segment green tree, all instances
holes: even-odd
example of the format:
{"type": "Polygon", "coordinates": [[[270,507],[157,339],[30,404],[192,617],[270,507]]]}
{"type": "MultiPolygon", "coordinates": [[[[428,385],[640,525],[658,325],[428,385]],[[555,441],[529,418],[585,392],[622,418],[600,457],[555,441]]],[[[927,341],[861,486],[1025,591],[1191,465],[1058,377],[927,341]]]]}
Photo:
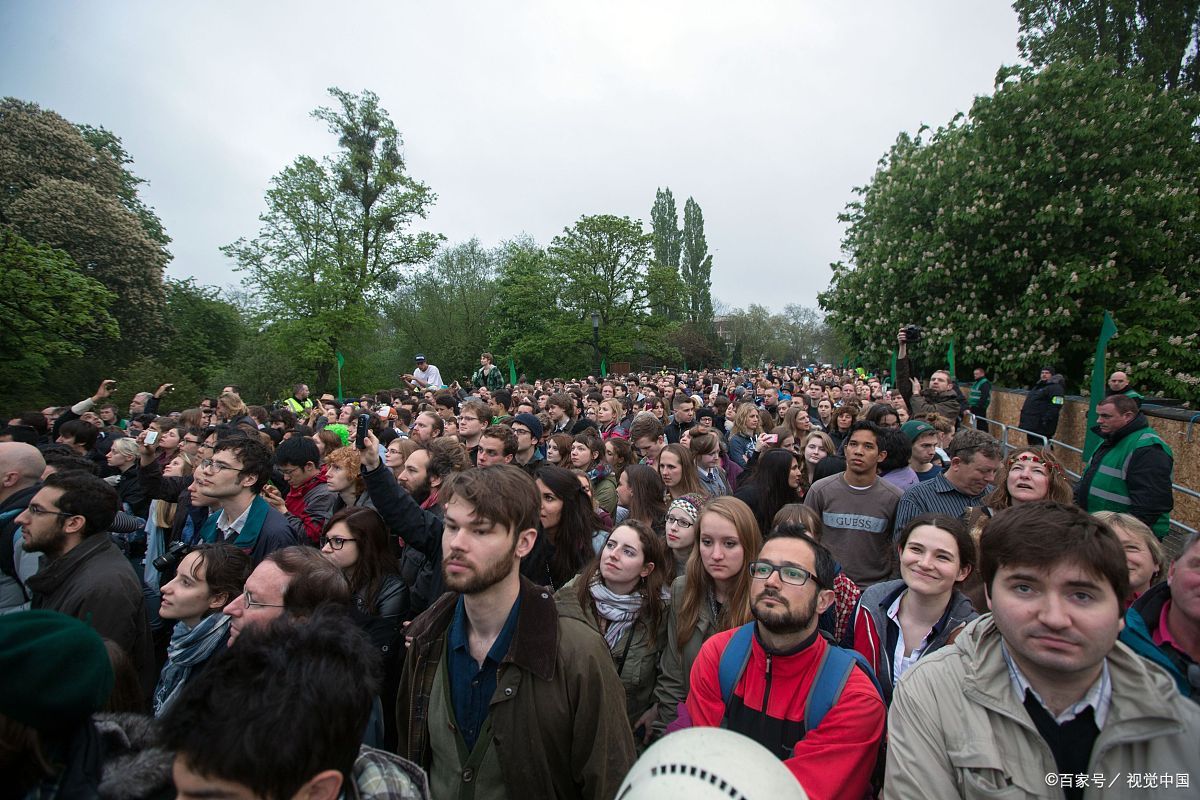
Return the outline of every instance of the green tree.
{"type": "Polygon", "coordinates": [[[97,340],[117,337],[118,325],[105,308],[112,302],[112,293],[97,281],[80,273],[67,254],[44,245],[35,246],[11,231],[0,229],[0,304],[4,324],[0,326],[0,350],[5,354],[0,363],[0,401],[5,405],[50,399],[43,394],[48,370],[65,358],[78,358],[84,354],[86,345],[97,340]]]}
{"type": "Polygon", "coordinates": [[[1059,364],[1074,386],[1080,386],[1105,309],[1113,310],[1121,334],[1110,346],[1110,361],[1127,367],[1138,385],[1173,396],[1198,397],[1200,312],[1189,296],[1200,283],[1200,148],[1196,148],[1200,99],[1191,94],[1163,93],[1150,83],[1116,76],[1109,65],[1052,64],[1037,74],[1029,69],[1001,69],[994,95],[976,99],[969,117],[956,119],[927,138],[901,135],[842,218],[849,225],[842,246],[849,260],[834,264],[831,288],[819,296],[830,322],[855,353],[874,365],[886,365],[900,324],[917,323],[927,328],[923,350],[930,365],[940,366],[950,338],[954,336],[961,366],[987,365],[1001,381],[1027,383],[1042,363],[1059,364]]]}
{"type": "Polygon", "coordinates": [[[689,197],[685,205],[682,238],[682,258],[680,266],[680,274],[686,288],[686,319],[694,325],[706,325],[710,323],[713,315],[710,290],[711,284],[712,256],[708,253],[702,211],[693,198],[689,197]]]}
{"type": "Polygon", "coordinates": [[[478,365],[479,354],[489,348],[490,312],[494,303],[496,286],[495,271],[503,251],[488,251],[476,238],[441,250],[428,267],[418,272],[390,305],[390,317],[411,347],[403,372],[411,372],[411,354],[419,350],[435,361],[447,382],[455,376],[470,375],[478,365]]]}
{"type": "Polygon", "coordinates": [[[329,385],[336,353],[345,339],[368,336],[384,300],[396,289],[405,270],[432,258],[441,237],[434,234],[409,230],[416,219],[424,217],[435,198],[430,189],[407,175],[400,151],[400,135],[373,92],[352,95],[336,88],[329,91],[340,102],[340,109],[320,108],[313,112],[338,137],[339,153],[320,161],[303,155],[272,179],[260,232],[253,240],[241,239],[221,249],[246,273],[244,284],[255,292],[260,327],[283,340],[304,373],[315,374],[318,385],[329,385]]]}
{"type": "Polygon", "coordinates": [[[521,238],[504,244],[498,260],[495,296],[491,312],[490,350],[499,358],[512,358],[518,370],[532,376],[579,375],[589,371],[590,357],[577,339],[579,322],[577,315],[567,313],[559,303],[557,290],[563,280],[555,271],[545,251],[529,238],[521,238]]]}
{"type": "Polygon", "coordinates": [[[178,403],[184,396],[180,382],[184,380],[198,389],[220,389],[214,385],[249,332],[238,306],[223,297],[218,288],[198,285],[192,277],[184,280],[166,280],[166,295],[168,335],[157,359],[171,369],[160,375],[160,382],[173,382],[177,384],[172,399],[178,403]]]}
{"type": "Polygon", "coordinates": [[[1162,88],[1183,88],[1200,91],[1200,0],[1015,0],[1013,6],[1018,15],[1019,31],[1018,43],[1022,56],[1038,67],[1057,61],[1107,60],[1118,72],[1147,80],[1162,88]]]}
{"type": "MultiPolygon", "coordinates": [[[[653,263],[679,274],[682,239],[682,232],[679,227],[677,207],[672,191],[668,188],[657,188],[655,200],[651,210],[651,232],[653,244],[653,263]]],[[[674,309],[660,298],[656,298],[652,306],[656,314],[671,320],[674,309]]]]}
{"type": "Polygon", "coordinates": [[[98,152],[120,167],[118,174],[117,196],[124,207],[138,218],[147,236],[164,249],[170,244],[171,240],[153,208],[145,205],[139,194],[139,187],[149,182],[135,175],[129,167],[134,163],[131,155],[126,151],[120,138],[105,128],[81,124],[76,127],[85,140],[98,152]]]}
{"type": "MultiPolygon", "coordinates": [[[[91,134],[104,145],[95,147],[80,130],[59,115],[13,97],[0,101],[0,214],[0,222],[34,245],[44,244],[67,253],[81,273],[95,279],[111,291],[108,310],[121,328],[120,352],[127,358],[154,350],[161,337],[164,306],[162,275],[170,256],[161,240],[148,233],[147,220],[156,219],[137,197],[138,180],[125,167],[129,160],[116,137],[109,132],[91,134]],[[147,212],[145,220],[131,207],[147,212]]],[[[115,338],[92,341],[87,348],[97,362],[111,359],[118,350],[115,338]]],[[[93,376],[80,376],[89,387],[93,376]]]]}

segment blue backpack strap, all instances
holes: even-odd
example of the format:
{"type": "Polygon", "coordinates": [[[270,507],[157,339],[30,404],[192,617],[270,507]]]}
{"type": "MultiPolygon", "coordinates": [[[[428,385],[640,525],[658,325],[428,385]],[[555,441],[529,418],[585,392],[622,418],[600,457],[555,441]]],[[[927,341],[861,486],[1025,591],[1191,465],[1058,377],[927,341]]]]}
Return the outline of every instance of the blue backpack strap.
{"type": "Polygon", "coordinates": [[[855,650],[849,650],[829,644],[810,690],[805,710],[805,733],[813,731],[820,723],[839,698],[852,671],[857,664],[871,680],[877,691],[883,697],[882,689],[873,671],[864,656],[855,650]]]}
{"type": "Polygon", "coordinates": [[[749,659],[755,623],[752,621],[739,627],[729,641],[721,656],[719,663],[719,683],[723,701],[727,706],[732,696],[733,690],[738,680],[744,671],[749,659]]]}

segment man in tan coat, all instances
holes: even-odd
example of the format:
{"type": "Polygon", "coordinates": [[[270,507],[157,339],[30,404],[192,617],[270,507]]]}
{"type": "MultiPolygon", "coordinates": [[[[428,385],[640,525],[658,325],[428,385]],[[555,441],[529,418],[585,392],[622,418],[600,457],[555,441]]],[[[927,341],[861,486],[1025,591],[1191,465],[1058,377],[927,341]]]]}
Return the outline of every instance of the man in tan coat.
{"type": "Polygon", "coordinates": [[[1146,775],[1154,775],[1155,798],[1194,798],[1189,775],[1200,761],[1200,709],[1183,698],[1165,672],[1116,642],[1129,589],[1128,571],[1121,543],[1107,526],[1075,507],[1041,501],[998,512],[982,541],[981,568],[991,613],[968,625],[953,644],[921,660],[898,682],[890,712],[885,798],[1093,798],[1127,796],[1145,787],[1146,775]]]}

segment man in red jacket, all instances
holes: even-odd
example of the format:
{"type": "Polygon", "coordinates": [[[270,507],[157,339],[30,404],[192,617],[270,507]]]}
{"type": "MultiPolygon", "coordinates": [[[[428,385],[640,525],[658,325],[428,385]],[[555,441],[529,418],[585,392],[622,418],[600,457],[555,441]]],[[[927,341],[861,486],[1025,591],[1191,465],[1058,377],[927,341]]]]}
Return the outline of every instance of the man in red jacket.
{"type": "Polygon", "coordinates": [[[754,739],[782,758],[812,800],[868,797],[871,792],[871,776],[885,730],[886,707],[870,677],[858,667],[852,668],[836,700],[813,730],[805,731],[805,710],[814,681],[831,645],[817,631],[818,616],[833,604],[836,566],[831,554],[796,525],[778,526],[749,568],[754,579],[752,592],[753,634],[747,661],[726,703],[720,683],[721,656],[740,628],[713,635],[703,646],[692,669],[687,707],[694,726],[724,726],[754,739]]]}

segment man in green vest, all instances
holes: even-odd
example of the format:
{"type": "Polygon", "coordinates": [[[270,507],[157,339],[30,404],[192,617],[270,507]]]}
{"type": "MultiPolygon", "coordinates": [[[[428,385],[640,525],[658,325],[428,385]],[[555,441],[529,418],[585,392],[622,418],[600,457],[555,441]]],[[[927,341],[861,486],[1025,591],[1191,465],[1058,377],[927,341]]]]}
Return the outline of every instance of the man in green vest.
{"type": "Polygon", "coordinates": [[[1130,383],[1127,374],[1122,371],[1116,371],[1109,377],[1107,385],[1107,391],[1109,395],[1118,394],[1122,394],[1134,399],[1140,408],[1144,397],[1134,389],[1130,383]]]}
{"type": "Polygon", "coordinates": [[[284,406],[298,416],[313,408],[313,402],[309,396],[309,387],[303,383],[296,383],[293,388],[293,396],[284,401],[284,406]]]}
{"type": "Polygon", "coordinates": [[[1173,507],[1172,485],[1173,455],[1171,449],[1153,429],[1133,398],[1116,393],[1105,398],[1097,407],[1097,424],[1092,430],[1104,438],[1103,443],[1095,450],[1075,490],[1075,502],[1089,512],[1108,510],[1129,513],[1148,525],[1161,541],[1169,531],[1169,514],[1173,507]]]}
{"type": "Polygon", "coordinates": [[[979,430],[988,432],[988,423],[978,420],[979,417],[987,417],[990,402],[991,382],[986,376],[986,370],[982,367],[976,367],[974,371],[974,382],[969,389],[968,398],[968,408],[977,419],[976,426],[979,430]]]}

